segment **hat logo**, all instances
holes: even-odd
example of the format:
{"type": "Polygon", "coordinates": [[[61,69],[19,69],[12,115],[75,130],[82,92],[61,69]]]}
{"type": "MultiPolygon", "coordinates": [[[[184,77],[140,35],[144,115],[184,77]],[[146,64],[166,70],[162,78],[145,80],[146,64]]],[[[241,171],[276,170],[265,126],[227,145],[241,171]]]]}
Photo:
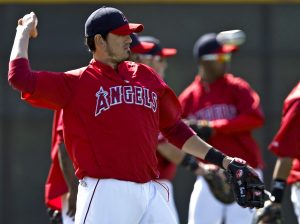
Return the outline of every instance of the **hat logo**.
{"type": "Polygon", "coordinates": [[[122,14],[123,21],[127,23],[128,23],[128,21],[124,14],[122,14]]]}

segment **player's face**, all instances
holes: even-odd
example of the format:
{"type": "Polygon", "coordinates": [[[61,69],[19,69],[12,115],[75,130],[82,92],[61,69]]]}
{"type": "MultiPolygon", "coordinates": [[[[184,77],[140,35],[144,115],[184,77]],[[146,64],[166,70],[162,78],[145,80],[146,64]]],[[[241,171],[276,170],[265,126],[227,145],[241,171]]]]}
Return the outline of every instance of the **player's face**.
{"type": "Polygon", "coordinates": [[[145,55],[141,55],[140,60],[141,63],[146,64],[151,67],[159,74],[162,79],[164,79],[165,75],[165,70],[166,70],[168,65],[167,62],[166,58],[156,55],[157,56],[145,55]]]}
{"type": "Polygon", "coordinates": [[[117,35],[110,33],[109,33],[107,37],[106,42],[105,50],[110,61],[117,64],[128,59],[130,54],[130,44],[132,41],[129,35],[117,35]]]}
{"type": "Polygon", "coordinates": [[[213,54],[209,55],[206,55],[202,58],[201,63],[201,64],[205,70],[206,75],[217,78],[220,76],[224,75],[224,73],[226,73],[227,68],[228,68],[231,57],[230,56],[232,55],[228,54],[213,54]]]}

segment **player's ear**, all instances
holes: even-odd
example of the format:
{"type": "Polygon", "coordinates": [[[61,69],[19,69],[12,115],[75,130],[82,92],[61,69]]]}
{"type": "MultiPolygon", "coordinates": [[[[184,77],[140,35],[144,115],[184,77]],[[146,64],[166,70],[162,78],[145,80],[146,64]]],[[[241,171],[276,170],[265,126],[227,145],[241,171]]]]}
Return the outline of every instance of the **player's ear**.
{"type": "Polygon", "coordinates": [[[105,42],[103,38],[100,34],[96,34],[94,37],[95,46],[100,46],[104,45],[105,42]]]}

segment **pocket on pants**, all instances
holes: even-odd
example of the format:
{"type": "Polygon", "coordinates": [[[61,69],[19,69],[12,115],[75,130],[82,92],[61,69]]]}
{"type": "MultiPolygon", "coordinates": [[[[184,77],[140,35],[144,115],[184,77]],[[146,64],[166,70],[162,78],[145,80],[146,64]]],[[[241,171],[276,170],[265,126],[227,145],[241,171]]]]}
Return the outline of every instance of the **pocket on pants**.
{"type": "Polygon", "coordinates": [[[78,191],[77,198],[76,209],[75,220],[75,224],[83,224],[88,214],[88,211],[93,199],[93,195],[95,191],[100,180],[92,178],[86,177],[79,181],[78,191]]]}

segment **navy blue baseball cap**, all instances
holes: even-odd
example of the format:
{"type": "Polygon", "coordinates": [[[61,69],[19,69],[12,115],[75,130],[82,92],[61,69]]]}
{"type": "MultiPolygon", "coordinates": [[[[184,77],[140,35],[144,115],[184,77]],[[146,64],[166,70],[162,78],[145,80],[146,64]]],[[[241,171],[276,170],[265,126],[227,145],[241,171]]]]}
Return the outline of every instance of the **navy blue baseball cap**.
{"type": "Polygon", "coordinates": [[[114,34],[121,35],[129,35],[134,32],[138,33],[142,31],[144,27],[143,28],[143,24],[129,23],[127,19],[121,11],[115,8],[111,7],[107,7],[103,6],[91,14],[86,21],[85,26],[85,36],[87,37],[91,37],[97,34],[101,34],[102,35],[106,34],[110,32],[114,34]]]}
{"type": "Polygon", "coordinates": [[[215,33],[209,33],[200,37],[196,42],[193,49],[193,54],[195,58],[200,58],[204,55],[209,54],[223,54],[230,53],[237,50],[238,48],[237,46],[233,45],[223,45],[217,41],[217,34],[215,33]]]}
{"type": "Polygon", "coordinates": [[[151,50],[154,46],[154,44],[153,43],[140,41],[137,35],[138,34],[132,33],[130,36],[132,40],[131,45],[130,43],[130,48],[133,53],[142,54],[147,52],[151,50]]]}
{"type": "Polygon", "coordinates": [[[168,57],[173,56],[177,53],[177,50],[174,48],[163,48],[161,45],[159,40],[158,39],[151,36],[140,36],[139,39],[142,42],[154,43],[154,47],[150,50],[144,53],[145,54],[151,55],[155,56],[156,55],[164,57],[168,57]]]}

